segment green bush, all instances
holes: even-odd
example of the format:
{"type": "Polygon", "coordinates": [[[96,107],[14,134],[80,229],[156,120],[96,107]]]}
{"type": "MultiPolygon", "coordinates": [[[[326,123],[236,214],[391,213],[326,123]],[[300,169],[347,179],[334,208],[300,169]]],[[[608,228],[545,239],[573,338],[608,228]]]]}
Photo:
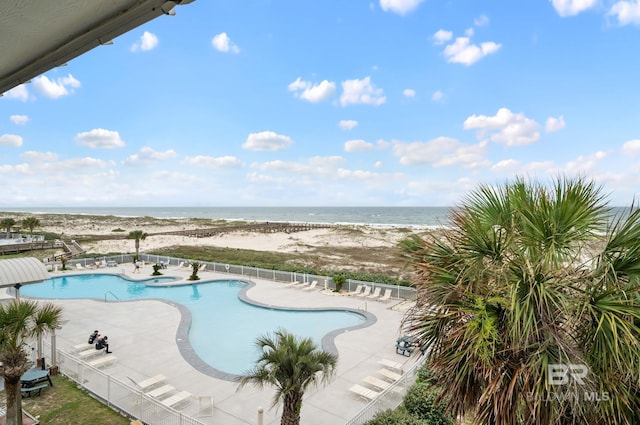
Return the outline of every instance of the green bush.
{"type": "Polygon", "coordinates": [[[410,387],[403,401],[403,405],[409,414],[424,421],[425,424],[432,425],[453,425],[453,419],[446,413],[444,403],[434,404],[438,394],[434,387],[428,383],[424,382],[418,382],[410,387]]]}
{"type": "Polygon", "coordinates": [[[366,422],[365,425],[424,425],[424,422],[418,418],[410,415],[404,409],[400,408],[395,410],[390,409],[377,413],[374,418],[366,422]]]}

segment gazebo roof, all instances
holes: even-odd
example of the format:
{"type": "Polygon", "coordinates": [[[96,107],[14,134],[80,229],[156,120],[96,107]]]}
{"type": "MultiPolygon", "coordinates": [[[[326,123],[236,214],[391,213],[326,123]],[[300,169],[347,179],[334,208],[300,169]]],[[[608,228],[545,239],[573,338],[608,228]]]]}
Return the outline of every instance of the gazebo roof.
{"type": "Polygon", "coordinates": [[[43,263],[35,257],[26,257],[24,258],[17,258],[0,260],[0,288],[12,287],[17,284],[22,284],[37,283],[47,279],[50,277],[49,273],[43,263]]]}

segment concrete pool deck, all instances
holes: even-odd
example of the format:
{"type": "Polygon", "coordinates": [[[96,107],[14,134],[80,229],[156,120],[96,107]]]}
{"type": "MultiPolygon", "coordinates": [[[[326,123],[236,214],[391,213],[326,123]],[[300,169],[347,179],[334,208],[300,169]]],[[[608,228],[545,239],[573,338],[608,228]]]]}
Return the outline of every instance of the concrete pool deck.
{"type": "MultiPolygon", "coordinates": [[[[97,328],[102,335],[108,335],[111,349],[118,361],[101,370],[122,381],[129,382],[129,378],[138,381],[161,373],[167,377],[167,382],[179,390],[186,390],[196,397],[190,404],[197,404],[199,396],[214,396],[213,416],[196,418],[206,424],[244,425],[257,423],[257,408],[264,408],[264,425],[280,424],[281,408],[271,408],[274,392],[272,388],[257,389],[249,385],[238,391],[237,383],[213,377],[195,367],[182,356],[179,344],[185,343],[179,329],[185,319],[176,305],[169,302],[150,300],[118,302],[99,300],[53,300],[64,308],[63,314],[64,326],[57,333],[57,348],[72,353],[72,347],[85,342],[92,331],[97,328]]],[[[250,280],[256,284],[245,293],[249,299],[268,305],[299,308],[342,308],[366,310],[377,318],[373,325],[360,329],[342,332],[334,340],[339,355],[337,373],[328,385],[309,389],[305,395],[301,412],[301,423],[307,425],[343,424],[366,405],[366,401],[348,390],[353,384],[361,384],[364,377],[377,375],[380,359],[389,359],[403,364],[406,370],[419,358],[417,354],[407,357],[395,353],[395,344],[404,310],[403,305],[395,301],[385,303],[319,291],[303,291],[288,284],[258,279],[249,279],[230,274],[203,271],[199,273],[201,281],[220,279],[250,280]]],[[[153,268],[148,264],[134,275],[131,263],[114,267],[81,271],[77,270],[52,273],[53,276],[87,273],[117,273],[132,279],[149,279],[153,268]]],[[[191,270],[174,266],[162,271],[164,275],[186,278],[191,270]]],[[[185,406],[184,413],[196,417],[193,406],[185,406]]],[[[233,341],[220,341],[221,344],[233,344],[233,341]]]]}

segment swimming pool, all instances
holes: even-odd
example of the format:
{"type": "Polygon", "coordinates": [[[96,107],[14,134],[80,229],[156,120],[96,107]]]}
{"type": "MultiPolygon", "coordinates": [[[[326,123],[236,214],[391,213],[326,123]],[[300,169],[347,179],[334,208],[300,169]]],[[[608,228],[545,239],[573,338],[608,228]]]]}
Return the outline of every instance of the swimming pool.
{"type": "Polygon", "coordinates": [[[340,329],[363,325],[366,321],[365,316],[355,312],[340,310],[285,310],[258,307],[242,301],[237,295],[248,283],[235,280],[222,280],[175,286],[147,286],[153,284],[176,280],[170,277],[161,277],[138,281],[132,281],[112,274],[82,274],[50,278],[42,283],[23,286],[20,290],[21,295],[38,298],[59,299],[90,298],[104,300],[162,299],[181,304],[191,312],[192,320],[189,330],[189,341],[195,352],[204,362],[221,372],[234,375],[242,374],[252,367],[257,356],[254,342],[257,336],[283,328],[299,336],[310,337],[320,346],[322,338],[330,332],[340,329]]]}

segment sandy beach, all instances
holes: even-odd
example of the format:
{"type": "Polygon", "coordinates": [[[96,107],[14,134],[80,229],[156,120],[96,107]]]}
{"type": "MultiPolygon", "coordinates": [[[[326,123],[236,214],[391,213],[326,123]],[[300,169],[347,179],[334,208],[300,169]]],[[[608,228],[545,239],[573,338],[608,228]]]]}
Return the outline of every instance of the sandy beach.
{"type": "Polygon", "coordinates": [[[239,223],[196,219],[165,219],[145,217],[90,216],[84,215],[2,213],[5,218],[9,214],[19,223],[24,217],[37,216],[41,225],[33,233],[46,232],[61,234],[65,240],[77,239],[82,240],[90,237],[95,240],[81,242],[82,247],[89,254],[128,253],[136,252],[134,241],[129,239],[109,239],[99,240],[101,236],[107,238],[117,235],[124,237],[131,231],[141,230],[149,235],[140,244],[140,252],[148,252],[159,249],[181,246],[227,248],[295,254],[304,254],[323,258],[325,263],[332,261],[343,268],[350,268],[382,273],[397,273],[400,267],[398,243],[412,233],[420,233],[425,231],[415,229],[373,226],[342,225],[290,233],[281,232],[269,233],[254,231],[236,231],[226,232],[210,237],[196,237],[156,234],[170,231],[227,226],[234,226],[239,223]]]}

